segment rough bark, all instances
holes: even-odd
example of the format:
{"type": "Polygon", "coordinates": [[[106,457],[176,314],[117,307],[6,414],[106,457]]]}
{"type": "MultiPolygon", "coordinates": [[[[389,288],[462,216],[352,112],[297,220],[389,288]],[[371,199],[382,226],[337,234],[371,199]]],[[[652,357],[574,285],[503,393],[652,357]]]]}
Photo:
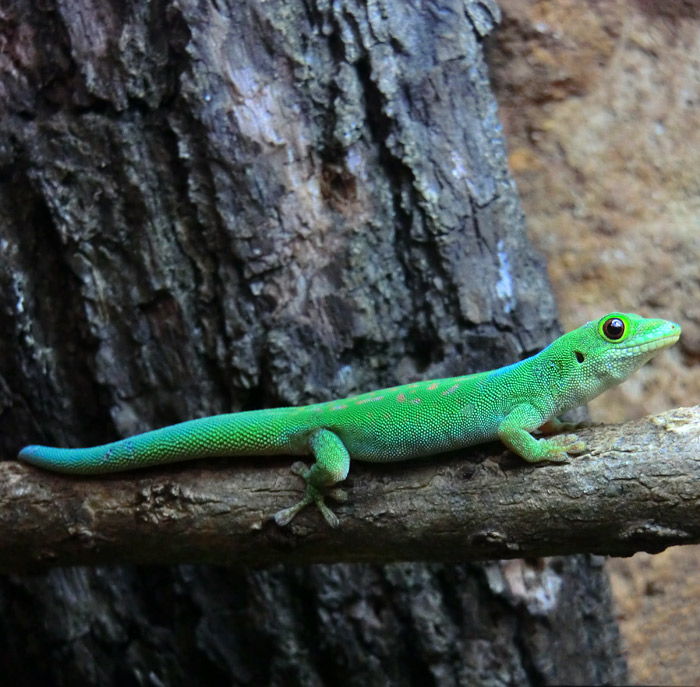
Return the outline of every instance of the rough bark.
{"type": "Polygon", "coordinates": [[[269,520],[270,514],[299,497],[299,482],[278,459],[267,465],[259,459],[129,473],[117,477],[77,480],[10,463],[0,464],[0,571],[11,572],[55,565],[205,563],[239,567],[284,563],[432,561],[456,562],[587,553],[623,556],[639,551],[658,552],[671,545],[700,543],[700,458],[697,449],[700,408],[681,409],[636,422],[581,431],[591,454],[559,465],[525,467],[512,456],[475,462],[468,454],[386,466],[353,466],[350,504],[336,509],[342,518],[341,527],[333,531],[312,508],[283,531],[269,520]]]}
{"type": "MultiPolygon", "coordinates": [[[[247,408],[318,401],[421,377],[457,374],[500,365],[543,347],[557,332],[555,310],[542,265],[528,244],[505,156],[494,100],[489,92],[481,42],[498,10],[487,2],[242,2],[23,1],[3,11],[0,59],[0,256],[0,426],[3,455],[10,456],[25,442],[84,445],[197,416],[247,408]]],[[[319,566],[241,573],[208,567],[68,569],[31,577],[5,576],[0,591],[0,663],[28,684],[191,684],[193,677],[205,684],[467,685],[619,682],[623,671],[605,580],[596,559],[582,558],[476,566],[319,566]]],[[[85,509],[76,503],[72,531],[78,536],[85,509]]]]}

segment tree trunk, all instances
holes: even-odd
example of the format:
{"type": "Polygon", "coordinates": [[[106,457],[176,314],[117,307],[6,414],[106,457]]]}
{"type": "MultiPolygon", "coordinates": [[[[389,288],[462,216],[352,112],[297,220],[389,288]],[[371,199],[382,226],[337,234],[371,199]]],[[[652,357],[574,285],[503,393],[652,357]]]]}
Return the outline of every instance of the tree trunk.
{"type": "MultiPolygon", "coordinates": [[[[2,257],[0,388],[2,450],[9,455],[27,443],[91,445],[193,417],[256,407],[307,403],[415,379],[467,373],[511,362],[542,347],[557,333],[555,309],[543,267],[526,240],[480,45],[499,11],[488,2],[445,3],[276,1],[112,3],[20,0],[0,13],[0,117],[0,253],[2,257]]],[[[243,573],[211,567],[55,569],[43,575],[2,577],[0,665],[22,684],[192,684],[311,685],[468,685],[620,682],[625,677],[606,581],[598,558],[580,557],[480,565],[343,565],[279,568],[243,573]]],[[[78,511],[65,536],[80,536],[78,511]]]]}

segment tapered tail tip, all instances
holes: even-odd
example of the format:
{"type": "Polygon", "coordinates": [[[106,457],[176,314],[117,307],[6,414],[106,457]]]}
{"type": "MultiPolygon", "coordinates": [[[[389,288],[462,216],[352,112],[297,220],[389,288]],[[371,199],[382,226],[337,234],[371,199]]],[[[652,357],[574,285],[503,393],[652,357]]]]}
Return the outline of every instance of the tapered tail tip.
{"type": "Polygon", "coordinates": [[[35,445],[28,445],[21,449],[17,455],[17,458],[20,460],[31,463],[35,461],[38,453],[42,447],[35,445]]]}

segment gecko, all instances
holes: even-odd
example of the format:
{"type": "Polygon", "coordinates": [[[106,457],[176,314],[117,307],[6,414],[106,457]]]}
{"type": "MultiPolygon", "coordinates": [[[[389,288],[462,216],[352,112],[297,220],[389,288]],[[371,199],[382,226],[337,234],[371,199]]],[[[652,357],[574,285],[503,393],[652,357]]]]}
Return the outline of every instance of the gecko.
{"type": "Polygon", "coordinates": [[[495,370],[392,387],[337,400],[302,406],[237,412],[191,420],[99,446],[71,449],[32,445],[21,449],[18,459],[49,470],[82,475],[108,473],[199,458],[229,456],[311,455],[315,460],[311,466],[296,461],[291,469],[307,483],[302,500],[272,516],[279,526],[287,525],[304,507],[315,503],[329,525],[336,528],[340,520],[324,501],[328,497],[344,502],[348,494],[336,485],[346,479],[351,461],[382,462],[403,461],[498,440],[528,462],[560,462],[585,451],[585,443],[574,434],[564,433],[538,438],[531,433],[545,426],[557,432],[566,426],[557,419],[561,413],[586,402],[626,379],[659,351],[677,343],[682,329],[674,322],[615,311],[561,336],[537,354],[495,370]]]}

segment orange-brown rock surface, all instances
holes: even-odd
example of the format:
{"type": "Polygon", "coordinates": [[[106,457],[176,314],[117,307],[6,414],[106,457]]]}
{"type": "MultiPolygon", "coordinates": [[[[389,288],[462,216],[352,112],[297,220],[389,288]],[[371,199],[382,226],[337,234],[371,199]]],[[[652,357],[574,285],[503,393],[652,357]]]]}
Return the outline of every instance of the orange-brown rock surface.
{"type": "MultiPolygon", "coordinates": [[[[612,422],[681,405],[693,405],[700,395],[700,273],[700,2],[639,0],[621,3],[586,0],[501,0],[504,19],[490,46],[491,71],[507,136],[511,166],[520,191],[532,240],[547,258],[563,324],[567,330],[614,308],[677,319],[683,326],[682,342],[629,381],[590,404],[593,420],[612,422]]],[[[694,684],[700,675],[700,551],[681,547],[655,557],[640,555],[610,564],[633,681],[642,684],[694,684]]]]}

